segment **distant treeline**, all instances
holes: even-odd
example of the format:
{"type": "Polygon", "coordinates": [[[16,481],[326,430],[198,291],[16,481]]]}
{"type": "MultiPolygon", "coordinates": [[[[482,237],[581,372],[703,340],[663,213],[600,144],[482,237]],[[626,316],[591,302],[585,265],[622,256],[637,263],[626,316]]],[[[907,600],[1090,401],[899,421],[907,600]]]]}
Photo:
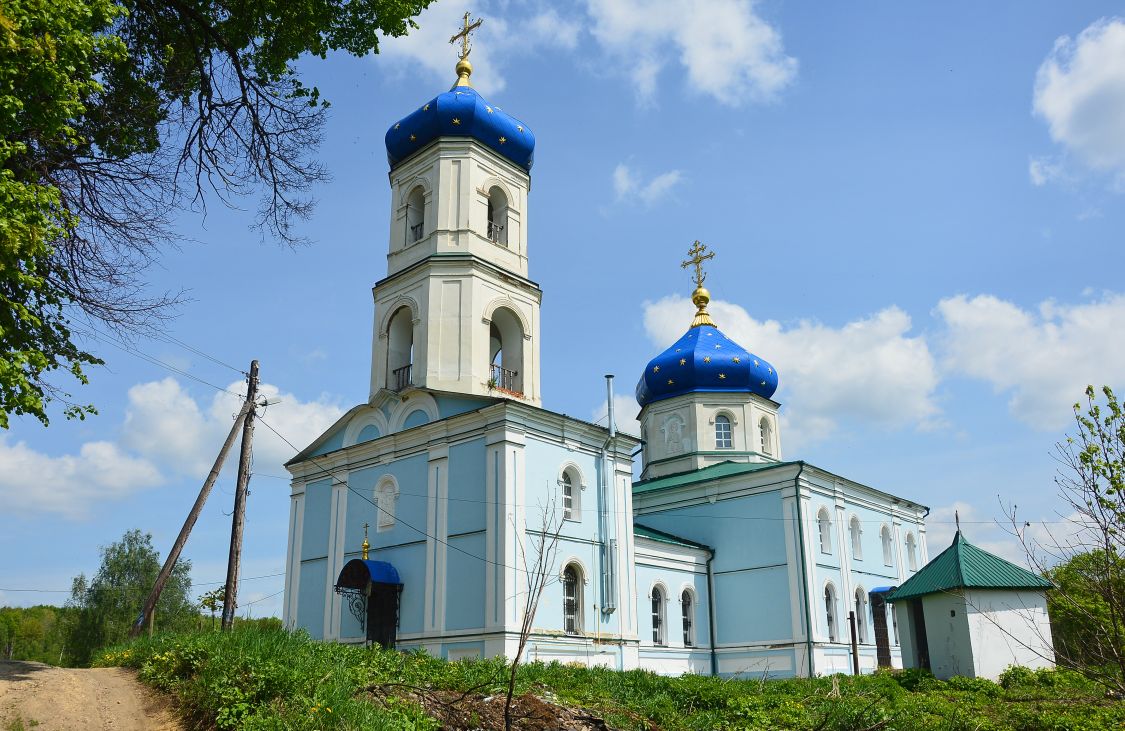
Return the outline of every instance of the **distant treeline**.
{"type": "MultiPolygon", "coordinates": [[[[150,534],[133,529],[125,533],[119,541],[102,548],[102,563],[97,573],[90,579],[81,574],[74,578],[70,598],[64,607],[45,605],[24,608],[0,607],[0,660],[30,660],[61,666],[87,666],[98,650],[124,641],[154,583],[162,563],[159,553],[153,548],[150,534]]],[[[216,631],[215,615],[223,610],[221,588],[196,597],[191,596],[190,561],[180,560],[175,567],[155,608],[154,630],[184,633],[216,631]]],[[[245,625],[280,629],[280,619],[269,618],[236,620],[236,627],[245,625]]]]}

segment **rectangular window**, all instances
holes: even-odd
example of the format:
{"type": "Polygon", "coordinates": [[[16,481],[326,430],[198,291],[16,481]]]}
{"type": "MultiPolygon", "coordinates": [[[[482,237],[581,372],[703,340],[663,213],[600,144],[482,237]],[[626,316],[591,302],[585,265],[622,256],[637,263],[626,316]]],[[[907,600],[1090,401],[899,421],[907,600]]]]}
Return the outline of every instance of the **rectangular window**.
{"type": "Polygon", "coordinates": [[[692,638],[691,602],[689,597],[685,596],[681,603],[682,607],[683,637],[683,643],[685,647],[690,647],[693,645],[692,638]]]}
{"type": "Polygon", "coordinates": [[[564,631],[568,634],[577,634],[578,629],[577,614],[577,582],[572,580],[564,581],[564,631]]]}
{"type": "Polygon", "coordinates": [[[652,614],[653,642],[657,645],[663,645],[663,630],[662,625],[663,621],[662,612],[662,607],[663,599],[659,592],[655,592],[652,601],[652,614]]]}
{"type": "Polygon", "coordinates": [[[729,449],[733,448],[732,431],[730,421],[724,417],[720,417],[716,422],[716,448],[721,449],[729,449]]]}

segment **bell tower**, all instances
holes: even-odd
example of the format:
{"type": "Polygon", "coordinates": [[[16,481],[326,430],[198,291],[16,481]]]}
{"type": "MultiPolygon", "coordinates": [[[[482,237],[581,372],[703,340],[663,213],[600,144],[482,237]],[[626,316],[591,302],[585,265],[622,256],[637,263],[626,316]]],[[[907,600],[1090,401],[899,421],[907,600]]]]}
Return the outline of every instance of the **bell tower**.
{"type": "Polygon", "coordinates": [[[375,310],[370,391],[372,399],[383,389],[395,392],[416,388],[517,399],[540,406],[539,311],[542,290],[528,278],[527,241],[527,204],[535,139],[528,126],[484,100],[471,85],[470,33],[481,24],[465,15],[463,29],[450,40],[461,45],[455,85],[394,124],[386,134],[391,202],[387,276],[373,287],[375,310]]]}

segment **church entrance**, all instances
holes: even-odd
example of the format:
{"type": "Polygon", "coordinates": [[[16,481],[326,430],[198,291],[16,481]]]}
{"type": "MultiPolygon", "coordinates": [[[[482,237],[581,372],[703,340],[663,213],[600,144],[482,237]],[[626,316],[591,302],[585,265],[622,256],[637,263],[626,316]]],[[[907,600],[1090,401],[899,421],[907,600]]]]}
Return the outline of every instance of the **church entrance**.
{"type": "Polygon", "coordinates": [[[334,587],[335,591],[346,598],[349,612],[363,625],[366,641],[389,649],[395,646],[399,617],[400,596],[403,586],[396,569],[390,563],[363,559],[353,559],[344,566],[334,587]]]}

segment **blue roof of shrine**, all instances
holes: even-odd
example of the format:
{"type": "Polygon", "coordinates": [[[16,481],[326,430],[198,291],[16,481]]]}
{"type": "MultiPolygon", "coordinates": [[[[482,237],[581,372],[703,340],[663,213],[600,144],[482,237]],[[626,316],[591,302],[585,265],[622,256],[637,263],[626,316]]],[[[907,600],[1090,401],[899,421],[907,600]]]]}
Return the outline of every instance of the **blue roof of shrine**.
{"type": "Polygon", "coordinates": [[[533,163],[535,136],[524,123],[488,102],[470,85],[457,85],[448,91],[438,95],[396,123],[387,131],[385,139],[389,163],[392,168],[440,137],[469,137],[478,141],[526,171],[530,171],[533,163]]]}
{"type": "Polygon", "coordinates": [[[649,362],[637,385],[635,398],[642,407],[652,402],[694,392],[744,392],[770,398],[778,387],[778,374],[771,364],[746,350],[726,336],[711,323],[693,326],[669,348],[649,362]]]}

